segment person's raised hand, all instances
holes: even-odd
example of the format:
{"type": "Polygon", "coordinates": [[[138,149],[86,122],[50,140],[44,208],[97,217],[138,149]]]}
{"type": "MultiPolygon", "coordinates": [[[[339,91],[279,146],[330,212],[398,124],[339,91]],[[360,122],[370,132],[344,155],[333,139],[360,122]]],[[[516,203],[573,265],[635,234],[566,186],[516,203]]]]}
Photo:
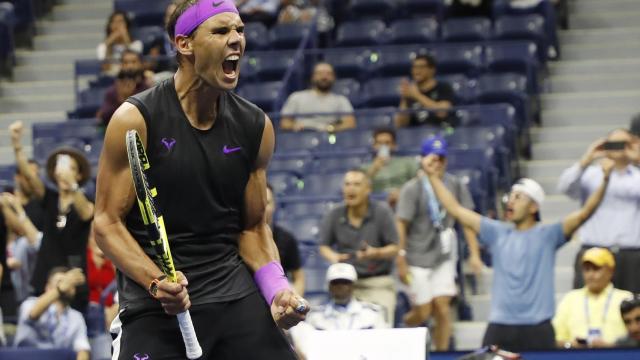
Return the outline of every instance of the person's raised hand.
{"type": "Polygon", "coordinates": [[[22,138],[24,127],[22,121],[16,121],[12,123],[11,123],[8,128],[10,135],[11,140],[14,147],[19,146],[22,138]]]}
{"type": "Polygon", "coordinates": [[[606,138],[600,138],[595,141],[589,146],[587,150],[584,154],[580,161],[581,168],[585,168],[591,164],[595,159],[601,158],[605,156],[605,151],[603,150],[603,146],[606,141],[606,138]]]}
{"type": "Polygon", "coordinates": [[[605,177],[609,177],[615,165],[614,161],[608,158],[603,158],[600,162],[600,167],[601,165],[605,177]]]}
{"type": "Polygon", "coordinates": [[[155,297],[161,304],[165,312],[170,315],[175,315],[183,312],[189,309],[191,305],[187,289],[188,281],[182,272],[176,270],[177,281],[175,283],[166,278],[160,281],[157,286],[157,291],[155,297]]]}
{"type": "Polygon", "coordinates": [[[422,168],[427,175],[431,177],[432,176],[438,176],[439,172],[439,160],[436,154],[431,154],[422,158],[421,162],[422,168]]]}
{"type": "Polygon", "coordinates": [[[272,316],[278,327],[286,330],[296,325],[300,322],[305,320],[306,315],[309,311],[310,307],[307,301],[296,293],[291,289],[284,289],[276,293],[270,308],[272,316]]]}

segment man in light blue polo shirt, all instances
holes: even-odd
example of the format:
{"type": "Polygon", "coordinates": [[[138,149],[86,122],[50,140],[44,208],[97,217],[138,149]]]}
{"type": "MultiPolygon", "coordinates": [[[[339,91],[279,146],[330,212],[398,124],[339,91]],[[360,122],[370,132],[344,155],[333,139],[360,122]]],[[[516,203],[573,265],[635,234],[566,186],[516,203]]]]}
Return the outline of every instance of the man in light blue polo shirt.
{"type": "Polygon", "coordinates": [[[460,205],[437,175],[437,159],[433,156],[428,156],[423,159],[423,165],[434,191],[442,206],[459,222],[479,234],[479,240],[488,247],[492,255],[494,272],[490,321],[483,340],[483,345],[497,345],[507,350],[516,351],[535,349],[551,349],[555,347],[555,334],[550,321],[554,314],[554,281],[555,253],[592,214],[603,198],[614,163],[608,159],[602,160],[603,182],[579,210],[570,214],[559,223],[544,225],[538,223],[540,219],[539,210],[544,198],[544,192],[539,184],[530,179],[522,179],[512,186],[506,212],[507,222],[498,221],[484,217],[460,205]]]}

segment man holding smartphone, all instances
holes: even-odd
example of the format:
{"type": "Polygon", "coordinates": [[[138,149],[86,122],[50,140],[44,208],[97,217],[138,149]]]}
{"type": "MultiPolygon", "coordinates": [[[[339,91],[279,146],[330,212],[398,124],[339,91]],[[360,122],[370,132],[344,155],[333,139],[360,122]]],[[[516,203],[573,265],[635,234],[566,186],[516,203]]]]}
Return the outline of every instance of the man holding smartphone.
{"type": "Polygon", "coordinates": [[[576,255],[574,288],[581,288],[584,284],[582,277],[580,260],[585,250],[594,247],[603,247],[613,251],[617,265],[613,281],[617,288],[640,293],[640,284],[635,277],[635,273],[640,266],[640,222],[637,221],[640,216],[640,170],[632,164],[637,161],[638,153],[633,146],[634,137],[627,129],[615,129],[605,138],[595,141],[579,161],[563,172],[559,180],[558,189],[573,199],[580,199],[583,203],[588,196],[594,192],[602,181],[602,170],[599,166],[591,164],[598,158],[607,158],[614,162],[614,169],[611,175],[611,183],[599,208],[580,230],[579,235],[583,249],[576,255]]]}

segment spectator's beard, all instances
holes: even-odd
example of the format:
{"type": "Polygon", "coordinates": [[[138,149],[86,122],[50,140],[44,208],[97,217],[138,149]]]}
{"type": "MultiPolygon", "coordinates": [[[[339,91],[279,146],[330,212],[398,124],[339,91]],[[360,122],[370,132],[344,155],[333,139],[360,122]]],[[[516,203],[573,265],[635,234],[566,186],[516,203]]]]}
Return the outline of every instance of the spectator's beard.
{"type": "Polygon", "coordinates": [[[64,293],[60,293],[59,301],[65,306],[69,306],[73,300],[73,295],[71,295],[64,293]]]}
{"type": "Polygon", "coordinates": [[[326,93],[330,91],[333,85],[333,82],[320,80],[321,81],[315,81],[314,84],[313,84],[315,88],[321,92],[326,93]]]}

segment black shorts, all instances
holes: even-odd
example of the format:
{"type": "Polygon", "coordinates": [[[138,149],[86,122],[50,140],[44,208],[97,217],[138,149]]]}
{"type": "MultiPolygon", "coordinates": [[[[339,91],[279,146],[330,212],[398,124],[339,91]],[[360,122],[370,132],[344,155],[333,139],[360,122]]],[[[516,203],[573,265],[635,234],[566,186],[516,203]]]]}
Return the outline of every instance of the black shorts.
{"type": "MultiPolygon", "coordinates": [[[[271,360],[295,360],[296,356],[281,330],[276,327],[266,303],[260,293],[256,292],[241,299],[223,303],[214,303],[191,306],[190,313],[203,352],[202,360],[271,360]]],[[[175,317],[167,315],[161,311],[131,311],[125,308],[114,321],[114,325],[113,360],[135,360],[186,359],[184,343],[175,317]]]]}
{"type": "Polygon", "coordinates": [[[501,348],[509,351],[518,352],[532,350],[550,350],[555,348],[555,332],[550,320],[547,320],[543,322],[535,325],[507,325],[503,324],[489,323],[483,339],[483,346],[497,345],[501,348]]]}

